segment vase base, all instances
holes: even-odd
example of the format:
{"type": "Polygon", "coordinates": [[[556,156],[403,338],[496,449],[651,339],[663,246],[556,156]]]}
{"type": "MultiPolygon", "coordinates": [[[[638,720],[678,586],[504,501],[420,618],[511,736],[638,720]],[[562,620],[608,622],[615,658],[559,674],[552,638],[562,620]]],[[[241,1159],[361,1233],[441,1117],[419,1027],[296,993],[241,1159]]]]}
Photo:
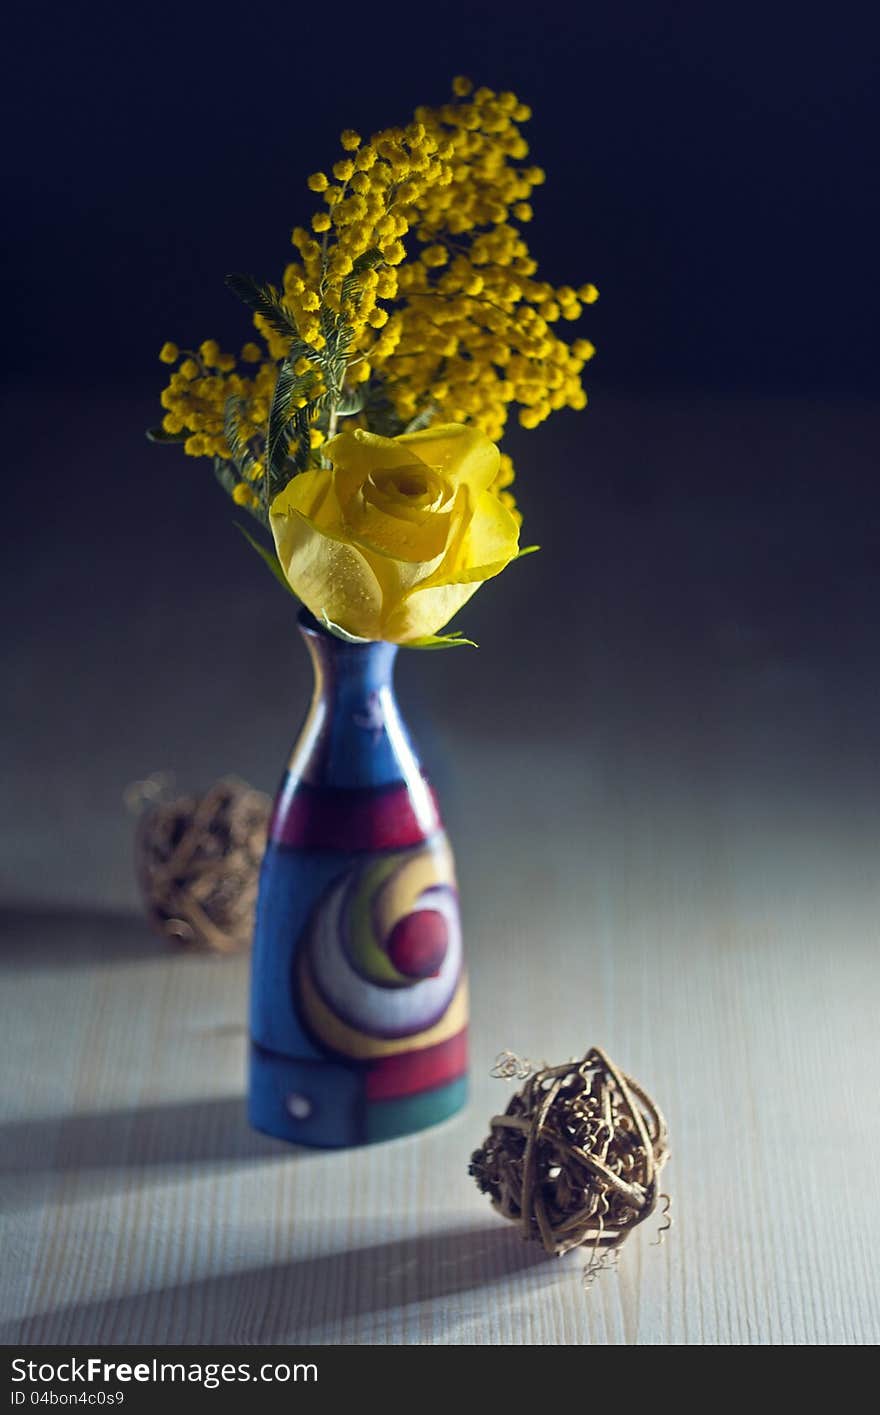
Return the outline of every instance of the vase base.
{"type": "Polygon", "coordinates": [[[456,1080],[410,1097],[369,1103],[367,1107],[367,1143],[389,1139],[428,1128],[447,1119],[464,1107],[468,1096],[467,1077],[461,1077],[456,1080]]]}
{"type": "Polygon", "coordinates": [[[275,1053],[251,1043],[248,1117],[253,1128],[288,1143],[320,1148],[345,1148],[383,1141],[425,1129],[450,1117],[463,1107],[467,1099],[467,1076],[461,1076],[435,1087],[392,1099],[366,1100],[362,1073],[330,1061],[297,1059],[275,1053]]]}

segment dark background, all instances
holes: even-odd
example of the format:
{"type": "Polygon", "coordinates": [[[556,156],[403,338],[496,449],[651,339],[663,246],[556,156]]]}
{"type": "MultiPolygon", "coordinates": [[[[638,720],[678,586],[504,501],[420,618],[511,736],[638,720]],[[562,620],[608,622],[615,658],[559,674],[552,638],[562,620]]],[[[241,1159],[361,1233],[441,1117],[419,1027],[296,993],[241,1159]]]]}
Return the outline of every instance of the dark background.
{"type": "Polygon", "coordinates": [[[53,369],[118,380],[159,376],[150,361],[165,337],[196,338],[209,328],[235,342],[243,327],[242,314],[220,282],[230,268],[276,274],[290,254],[286,236],[310,206],[304,175],[336,157],[341,125],[368,132],[408,118],[416,104],[444,102],[452,74],[464,72],[496,89],[512,88],[535,109],[527,135],[549,175],[530,234],[550,279],[597,282],[604,297],[590,321],[601,349],[600,386],[653,392],[673,387],[822,396],[876,392],[878,185],[878,52],[867,5],[545,4],[349,7],[293,6],[256,0],[245,7],[37,5],[18,9],[7,35],[7,190],[13,198],[7,232],[14,273],[9,297],[17,337],[5,346],[14,376],[32,377],[53,369]]]}
{"type": "Polygon", "coordinates": [[[304,175],[334,159],[342,126],[368,133],[443,99],[456,72],[530,102],[532,158],[548,171],[528,236],[548,280],[599,285],[601,298],[578,327],[599,349],[587,375],[592,407],[511,439],[527,536],[545,550],[481,591],[456,624],[481,640],[480,654],[403,655],[400,686],[436,773],[448,780],[453,818],[467,800],[455,754],[503,740],[586,753],[613,725],[655,755],[687,753],[702,730],[707,763],[744,741],[736,770],[803,790],[817,772],[822,790],[875,782],[877,702],[878,186],[878,49],[868,6],[598,4],[300,7],[255,2],[242,7],[34,6],[6,21],[5,426],[5,893],[17,900],[127,902],[129,826],[119,804],[126,783],[162,766],[194,786],[232,769],[271,789],[302,706],[307,676],[286,603],[236,536],[207,464],[144,443],[165,375],[155,356],[165,338],[187,345],[210,336],[234,346],[247,337],[247,317],[221,283],[232,268],[276,279],[289,256],[288,231],[310,208],[304,175]]]}

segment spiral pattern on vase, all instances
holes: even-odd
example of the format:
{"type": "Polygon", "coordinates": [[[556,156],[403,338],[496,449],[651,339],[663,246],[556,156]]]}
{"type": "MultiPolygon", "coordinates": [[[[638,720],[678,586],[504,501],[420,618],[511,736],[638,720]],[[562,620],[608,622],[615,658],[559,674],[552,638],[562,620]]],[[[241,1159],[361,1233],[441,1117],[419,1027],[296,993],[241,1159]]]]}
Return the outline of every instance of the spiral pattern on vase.
{"type": "Polygon", "coordinates": [[[306,1022],[324,1044],[345,1052],[352,1050],[348,1029],[355,1029],[366,1045],[357,1051],[369,1050],[367,1038],[389,1041],[406,1038],[408,1043],[435,1027],[447,1013],[461,981],[462,947],[453,862],[445,836],[440,832],[420,847],[374,856],[338,877],[312,913],[300,964],[307,969],[312,986],[301,999],[306,1022]]]}

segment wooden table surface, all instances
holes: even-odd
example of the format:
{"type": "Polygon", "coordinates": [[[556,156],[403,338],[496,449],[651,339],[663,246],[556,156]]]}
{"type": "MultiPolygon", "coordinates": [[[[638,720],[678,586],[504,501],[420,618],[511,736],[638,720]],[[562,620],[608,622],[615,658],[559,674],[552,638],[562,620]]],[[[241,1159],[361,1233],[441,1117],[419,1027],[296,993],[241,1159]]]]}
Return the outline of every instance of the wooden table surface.
{"type": "MultiPolygon", "coordinates": [[[[466,1112],[431,1133],[351,1153],[298,1153],[248,1131],[243,1111],[247,961],[170,953],[137,917],[124,785],[166,764],[190,787],[231,769],[267,788],[276,777],[309,687],[286,603],[238,544],[220,501],[147,448],[133,475],[160,479],[170,512],[160,536],[149,514],[116,528],[111,497],[46,557],[28,517],[19,522],[2,742],[11,745],[0,826],[5,902],[0,1001],[0,1339],[6,1342],[321,1343],[872,1343],[880,1339],[880,1106],[880,841],[877,538],[865,488],[875,485],[880,410],[734,402],[705,407],[601,402],[584,432],[563,422],[522,477],[531,537],[548,547],[479,593],[462,624],[482,642],[481,654],[409,655],[400,668],[400,699],[436,780],[458,860],[473,999],[473,1097],[466,1112]],[[580,1054],[597,1043],[653,1093],[669,1119],[674,1229],[660,1248],[649,1223],[626,1244],[618,1270],[583,1291],[581,1255],[547,1260],[498,1219],[466,1173],[469,1157],[511,1089],[488,1074],[502,1048],[552,1062],[580,1054]]],[[[100,455],[123,467],[150,408],[119,406],[100,455]]],[[[55,426],[35,409],[23,455],[51,466],[55,426]]],[[[67,446],[92,456],[95,409],[71,407],[67,446]]]]}
{"type": "Polygon", "coordinates": [[[247,961],[172,954],[125,914],[21,914],[3,985],[2,1061],[8,1116],[2,1128],[4,1342],[319,1343],[868,1343],[880,1338],[877,1072],[878,878],[862,816],[817,821],[791,800],[746,811],[731,775],[682,784],[674,771],[618,757],[615,792],[595,761],[547,755],[527,813],[510,818],[500,848],[496,820],[514,778],[515,758],[500,750],[482,768],[482,790],[472,792],[461,864],[474,994],[473,1099],[465,1114],[420,1136],[346,1153],[296,1152],[247,1131],[242,1104],[247,961]],[[488,1074],[499,1049],[557,1061],[597,1042],[652,1090],[670,1120],[672,1158],[664,1177],[673,1199],[674,1228],[659,1248],[654,1221],[631,1237],[618,1267],[584,1291],[580,1254],[547,1260],[496,1217],[467,1175],[467,1160],[510,1087],[488,1074]],[[586,813],[603,821],[586,855],[577,820],[586,813]]]}

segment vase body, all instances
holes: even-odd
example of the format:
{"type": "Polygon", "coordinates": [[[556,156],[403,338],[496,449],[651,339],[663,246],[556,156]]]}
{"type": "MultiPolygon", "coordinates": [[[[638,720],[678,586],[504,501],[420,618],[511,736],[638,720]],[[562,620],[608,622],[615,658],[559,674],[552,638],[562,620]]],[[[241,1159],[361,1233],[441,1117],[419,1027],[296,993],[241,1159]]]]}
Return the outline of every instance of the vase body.
{"type": "Polygon", "coordinates": [[[261,874],[252,963],[249,1116],[253,1127],[290,1142],[322,1146],[352,1146],[416,1131],[452,1115],[466,1099],[467,993],[453,860],[436,803],[399,714],[392,684],[395,644],[349,644],[327,634],[305,613],[299,620],[316,675],[312,702],[275,802],[261,874]]]}

